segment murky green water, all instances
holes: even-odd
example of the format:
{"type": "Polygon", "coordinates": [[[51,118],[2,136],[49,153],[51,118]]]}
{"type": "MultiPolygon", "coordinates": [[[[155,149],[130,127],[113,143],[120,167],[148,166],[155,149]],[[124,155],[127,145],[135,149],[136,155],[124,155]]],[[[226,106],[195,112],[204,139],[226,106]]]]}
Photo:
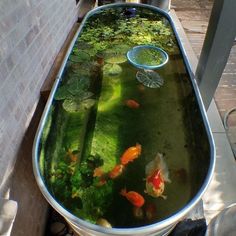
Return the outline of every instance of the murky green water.
{"type": "Polygon", "coordinates": [[[207,139],[189,78],[187,73],[171,27],[166,19],[148,9],[138,8],[132,11],[120,7],[103,11],[89,18],[75,44],[66,66],[61,84],[56,93],[41,139],[40,157],[41,171],[48,189],[57,201],[74,214],[95,224],[99,218],[105,218],[115,227],[127,227],[140,226],[153,223],[163,219],[175,213],[191,200],[199,188],[206,174],[209,160],[209,148],[207,139]],[[165,50],[170,58],[168,63],[156,71],[165,83],[159,88],[149,88],[140,83],[136,78],[136,73],[140,70],[133,66],[127,61],[126,54],[129,49],[140,44],[145,44],[157,46],[165,50]],[[145,166],[154,159],[157,153],[162,153],[169,170],[170,183],[165,182],[165,189],[163,194],[167,196],[167,200],[160,197],[155,198],[145,193],[145,166]],[[113,179],[109,178],[109,174],[116,165],[120,163],[120,158],[126,149],[139,143],[142,148],[141,155],[132,162],[127,163],[118,177],[113,179]],[[141,194],[145,200],[145,204],[139,210],[141,216],[136,216],[133,204],[119,193],[123,188],[141,194]],[[101,173],[99,177],[93,176],[97,167],[101,173]],[[155,210],[150,212],[150,206],[155,210]]]}

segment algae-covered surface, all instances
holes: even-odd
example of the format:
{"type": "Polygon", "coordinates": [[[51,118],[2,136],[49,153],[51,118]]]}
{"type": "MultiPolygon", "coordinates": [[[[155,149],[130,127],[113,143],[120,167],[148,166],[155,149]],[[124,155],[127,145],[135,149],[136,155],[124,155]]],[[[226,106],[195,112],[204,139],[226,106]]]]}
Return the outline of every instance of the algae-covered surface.
{"type": "Polygon", "coordinates": [[[104,219],[109,222],[112,227],[130,227],[147,225],[164,219],[180,210],[196,193],[205,177],[209,160],[209,146],[189,77],[185,69],[180,51],[168,20],[152,10],[137,7],[133,15],[128,14],[129,9],[125,7],[118,7],[110,9],[102,10],[88,18],[74,46],[65,68],[60,86],[57,90],[41,136],[40,149],[40,163],[41,173],[48,189],[52,195],[58,202],[75,215],[92,223],[100,222],[104,219]],[[164,80],[163,86],[155,89],[146,87],[135,79],[138,69],[129,64],[126,58],[127,51],[133,47],[141,44],[146,44],[160,47],[169,54],[170,60],[165,66],[156,71],[164,80]],[[164,196],[152,197],[145,190],[146,177],[145,166],[155,158],[158,153],[162,154],[168,170],[171,182],[165,182],[164,196]],[[121,195],[123,189],[135,192],[143,197],[144,203],[141,207],[136,207],[133,201],[121,195]],[[134,150],[128,157],[128,164],[121,164],[121,157],[131,146],[134,150]],[[133,154],[140,145],[142,151],[137,155],[133,154]],[[117,165],[121,168],[117,173],[114,169],[117,165]]]}

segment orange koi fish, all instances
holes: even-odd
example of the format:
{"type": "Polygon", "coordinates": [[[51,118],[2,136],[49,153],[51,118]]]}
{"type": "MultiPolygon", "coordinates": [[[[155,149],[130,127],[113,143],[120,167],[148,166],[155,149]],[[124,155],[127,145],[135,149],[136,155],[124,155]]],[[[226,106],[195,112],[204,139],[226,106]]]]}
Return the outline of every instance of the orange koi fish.
{"type": "Polygon", "coordinates": [[[136,146],[129,147],[122,155],[120,161],[121,159],[121,164],[124,165],[128,164],[128,163],[133,161],[134,159],[138,158],[138,157],[141,153],[141,145],[137,143],[136,146]]]}
{"type": "Polygon", "coordinates": [[[125,101],[125,105],[129,107],[130,108],[134,109],[138,109],[140,106],[140,104],[136,101],[132,99],[129,99],[125,101]]]}
{"type": "Polygon", "coordinates": [[[165,187],[165,182],[171,182],[169,178],[169,172],[166,164],[163,159],[163,155],[159,153],[158,153],[153,161],[149,162],[146,166],[145,170],[146,174],[146,193],[153,197],[163,197],[165,200],[166,198],[167,197],[163,195],[163,194],[165,187]]]}
{"type": "Polygon", "coordinates": [[[121,190],[120,194],[125,197],[128,201],[136,207],[138,207],[138,208],[143,206],[145,202],[144,198],[143,197],[143,196],[138,193],[134,191],[131,191],[127,192],[127,191],[125,188],[121,190]]]}
{"type": "Polygon", "coordinates": [[[124,165],[120,164],[116,165],[109,173],[110,174],[108,174],[111,179],[117,178],[118,176],[122,174],[124,167],[124,165]]]}

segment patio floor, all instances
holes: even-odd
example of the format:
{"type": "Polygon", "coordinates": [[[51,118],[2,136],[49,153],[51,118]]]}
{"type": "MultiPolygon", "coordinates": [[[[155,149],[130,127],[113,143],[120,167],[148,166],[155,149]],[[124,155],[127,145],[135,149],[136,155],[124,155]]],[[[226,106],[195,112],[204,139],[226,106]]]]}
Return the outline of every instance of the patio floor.
{"type": "MultiPolygon", "coordinates": [[[[236,116],[233,112],[229,117],[228,122],[229,129],[225,130],[222,122],[227,111],[236,106],[236,47],[233,45],[229,59],[212,102],[207,112],[214,139],[216,146],[216,167],[212,181],[208,189],[203,198],[205,215],[208,222],[225,207],[235,202],[236,196],[235,185],[236,187],[236,165],[233,153],[231,147],[235,148],[236,138],[236,116]]],[[[208,23],[213,1],[211,0],[172,0],[172,9],[171,13],[179,33],[182,42],[190,62],[193,72],[196,70],[198,60],[202,47],[208,23]]]]}

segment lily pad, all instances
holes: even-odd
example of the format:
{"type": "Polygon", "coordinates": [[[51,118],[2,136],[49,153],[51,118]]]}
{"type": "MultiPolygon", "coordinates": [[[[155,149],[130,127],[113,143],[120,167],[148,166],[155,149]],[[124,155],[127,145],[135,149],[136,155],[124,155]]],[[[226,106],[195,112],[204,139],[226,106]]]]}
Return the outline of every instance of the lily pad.
{"type": "Polygon", "coordinates": [[[73,99],[65,99],[62,105],[64,109],[68,112],[73,113],[78,112],[80,109],[80,102],[73,99]]]}
{"type": "Polygon", "coordinates": [[[106,74],[114,76],[119,74],[123,71],[122,70],[121,66],[120,66],[116,64],[106,64],[105,66],[104,64],[103,71],[104,69],[104,74],[106,74]]]}
{"type": "Polygon", "coordinates": [[[123,45],[115,44],[111,47],[113,48],[106,49],[104,53],[103,52],[104,56],[105,62],[113,64],[119,64],[123,63],[127,61],[127,59],[126,55],[130,48],[131,47],[127,45],[123,45]]]}
{"type": "Polygon", "coordinates": [[[63,100],[67,98],[69,98],[70,95],[66,87],[67,86],[61,86],[56,93],[54,97],[55,100],[63,100]]]}
{"type": "Polygon", "coordinates": [[[66,99],[63,103],[62,105],[64,109],[68,112],[73,113],[78,112],[84,109],[86,110],[91,108],[91,107],[95,105],[96,101],[95,99],[86,99],[81,102],[79,99],[66,99]]]}
{"type": "Polygon", "coordinates": [[[85,109],[90,109],[91,107],[95,105],[96,101],[95,99],[85,99],[87,100],[83,100],[81,103],[81,107],[85,109]]]}
{"type": "Polygon", "coordinates": [[[90,60],[90,55],[88,53],[81,51],[77,50],[79,51],[75,50],[77,51],[74,51],[74,55],[73,53],[69,58],[70,61],[77,63],[88,61],[90,60]]]}
{"type": "Polygon", "coordinates": [[[121,54],[115,55],[117,54],[115,54],[105,57],[105,62],[113,64],[120,64],[126,62],[127,60],[126,56],[121,54]]]}

